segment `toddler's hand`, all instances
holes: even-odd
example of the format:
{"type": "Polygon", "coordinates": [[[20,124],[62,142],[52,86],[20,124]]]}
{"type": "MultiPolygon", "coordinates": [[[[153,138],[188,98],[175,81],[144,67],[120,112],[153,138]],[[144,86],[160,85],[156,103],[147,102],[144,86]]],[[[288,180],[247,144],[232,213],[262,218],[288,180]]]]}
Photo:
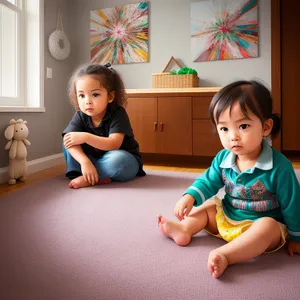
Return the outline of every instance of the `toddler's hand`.
{"type": "Polygon", "coordinates": [[[86,142],[87,133],[83,132],[70,132],[66,134],[65,133],[64,140],[64,145],[66,149],[67,149],[73,146],[80,145],[86,142]]]}
{"type": "Polygon", "coordinates": [[[193,207],[193,205],[195,201],[194,197],[188,194],[185,194],[176,204],[174,210],[174,214],[180,221],[184,219],[185,216],[189,216],[188,215],[193,207]]]}
{"type": "Polygon", "coordinates": [[[288,243],[288,252],[290,256],[293,256],[294,253],[300,254],[300,242],[290,241],[288,243]]]}
{"type": "Polygon", "coordinates": [[[96,169],[94,165],[89,161],[90,162],[88,162],[81,164],[81,170],[85,181],[91,184],[92,185],[96,184],[99,180],[99,177],[96,169]]]}

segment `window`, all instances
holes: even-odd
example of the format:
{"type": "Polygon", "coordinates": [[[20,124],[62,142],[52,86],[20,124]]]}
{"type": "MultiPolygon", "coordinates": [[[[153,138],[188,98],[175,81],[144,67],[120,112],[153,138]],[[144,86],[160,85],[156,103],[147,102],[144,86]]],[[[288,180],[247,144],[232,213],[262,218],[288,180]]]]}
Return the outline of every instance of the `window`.
{"type": "Polygon", "coordinates": [[[44,107],[43,90],[43,0],[0,0],[0,111],[45,111],[44,107]]]}

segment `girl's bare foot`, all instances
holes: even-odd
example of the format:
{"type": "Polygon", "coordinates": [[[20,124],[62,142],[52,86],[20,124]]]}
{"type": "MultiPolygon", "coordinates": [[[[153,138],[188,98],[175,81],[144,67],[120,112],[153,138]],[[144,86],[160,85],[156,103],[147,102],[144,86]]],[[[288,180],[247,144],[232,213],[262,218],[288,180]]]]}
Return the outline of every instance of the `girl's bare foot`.
{"type": "MultiPolygon", "coordinates": [[[[83,176],[80,176],[70,181],[69,186],[70,188],[79,189],[79,188],[91,186],[91,184],[85,181],[83,176]]],[[[97,185],[108,184],[112,182],[112,179],[108,178],[104,178],[106,179],[100,179],[97,183],[97,185]]]]}
{"type": "Polygon", "coordinates": [[[91,184],[85,181],[84,177],[82,176],[80,176],[70,181],[69,186],[70,188],[79,189],[79,188],[91,186],[91,184]]]}
{"type": "Polygon", "coordinates": [[[183,246],[188,245],[191,240],[191,236],[186,232],[184,228],[180,222],[169,221],[160,215],[156,218],[158,218],[158,225],[159,227],[161,232],[166,236],[174,240],[177,245],[183,246]]]}
{"type": "Polygon", "coordinates": [[[220,277],[224,271],[225,271],[228,266],[228,261],[225,255],[221,254],[214,250],[210,252],[208,260],[208,269],[212,274],[213,277],[216,278],[220,277]]]}

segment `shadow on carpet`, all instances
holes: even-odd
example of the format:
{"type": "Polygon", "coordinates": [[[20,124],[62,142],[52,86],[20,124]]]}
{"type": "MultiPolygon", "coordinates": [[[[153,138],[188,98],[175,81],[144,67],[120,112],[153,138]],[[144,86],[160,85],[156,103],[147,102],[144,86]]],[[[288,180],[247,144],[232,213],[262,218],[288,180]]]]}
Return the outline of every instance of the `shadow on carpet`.
{"type": "Polygon", "coordinates": [[[250,299],[299,300],[300,289],[299,280],[300,254],[290,258],[285,249],[269,255],[263,255],[248,262],[229,267],[219,280],[212,278],[207,270],[207,257],[211,250],[225,243],[204,233],[198,234],[187,247],[180,247],[159,233],[156,221],[157,213],[174,219],[172,212],[175,204],[185,190],[199,174],[161,171],[148,171],[146,177],[138,178],[128,183],[117,183],[76,190],[72,190],[67,187],[68,181],[62,176],[57,177],[15,192],[0,199],[0,298],[7,300],[61,300],[65,299],[78,300],[102,299],[107,300],[127,299],[133,300],[186,299],[216,299],[221,300],[250,299]]]}

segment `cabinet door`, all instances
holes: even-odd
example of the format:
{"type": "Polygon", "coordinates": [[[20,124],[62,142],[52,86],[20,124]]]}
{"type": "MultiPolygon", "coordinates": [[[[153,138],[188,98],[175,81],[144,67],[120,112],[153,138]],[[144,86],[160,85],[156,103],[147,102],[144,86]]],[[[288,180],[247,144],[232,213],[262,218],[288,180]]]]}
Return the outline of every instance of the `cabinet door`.
{"type": "Polygon", "coordinates": [[[193,119],[209,119],[209,106],[212,99],[212,97],[193,97],[192,102],[193,119]]]}
{"type": "Polygon", "coordinates": [[[155,153],[155,146],[157,123],[157,97],[151,98],[128,98],[128,104],[126,108],[127,112],[128,113],[135,137],[140,146],[140,151],[146,153],[155,153]]]}
{"type": "Polygon", "coordinates": [[[281,0],[281,66],[282,70],[281,77],[281,87],[282,97],[281,101],[282,105],[282,151],[300,151],[300,124],[299,120],[300,104],[298,93],[299,93],[300,72],[299,71],[300,60],[299,53],[300,44],[299,33],[300,27],[298,18],[300,9],[300,2],[295,0],[293,1],[285,1],[281,0]]]}
{"type": "Polygon", "coordinates": [[[193,120],[193,155],[206,156],[214,156],[223,148],[218,136],[217,132],[210,120],[193,120]]]}
{"type": "Polygon", "coordinates": [[[192,112],[191,108],[192,102],[191,97],[158,97],[158,126],[156,146],[156,153],[168,154],[191,155],[192,153],[192,112]]]}

